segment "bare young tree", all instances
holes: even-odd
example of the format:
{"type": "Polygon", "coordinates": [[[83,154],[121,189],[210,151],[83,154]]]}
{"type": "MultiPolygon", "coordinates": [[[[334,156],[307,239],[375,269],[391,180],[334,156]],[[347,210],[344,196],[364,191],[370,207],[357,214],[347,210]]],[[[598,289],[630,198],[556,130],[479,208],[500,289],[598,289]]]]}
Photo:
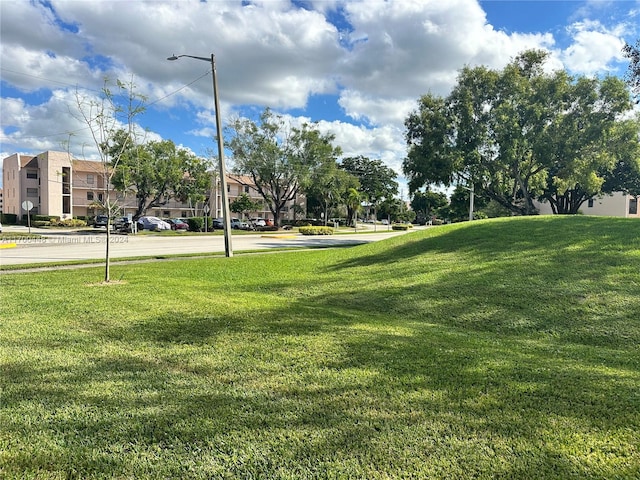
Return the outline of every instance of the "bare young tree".
{"type": "Polygon", "coordinates": [[[111,220],[119,211],[112,180],[121,158],[136,142],[136,136],[134,118],[145,111],[145,97],[136,92],[133,78],[127,82],[117,81],[112,86],[107,78],[98,96],[93,96],[75,89],[76,110],[72,114],[79,120],[87,125],[93,143],[97,150],[99,158],[99,173],[102,178],[102,198],[99,202],[99,206],[105,213],[107,217],[105,253],[104,283],[110,282],[110,262],[111,220]],[[127,132],[127,141],[117,143],[119,148],[113,148],[118,135],[122,131],[127,132]]]}

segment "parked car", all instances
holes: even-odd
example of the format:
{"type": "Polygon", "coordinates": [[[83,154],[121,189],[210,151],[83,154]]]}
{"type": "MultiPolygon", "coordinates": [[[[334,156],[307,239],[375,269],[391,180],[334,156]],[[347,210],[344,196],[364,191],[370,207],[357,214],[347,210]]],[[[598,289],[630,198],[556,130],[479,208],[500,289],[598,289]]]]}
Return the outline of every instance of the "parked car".
{"type": "Polygon", "coordinates": [[[254,226],[259,227],[263,227],[267,225],[265,219],[261,218],[255,218],[250,221],[252,222],[254,226]]]}
{"type": "Polygon", "coordinates": [[[0,222],[0,233],[2,233],[2,225],[0,222]]]}
{"type": "Polygon", "coordinates": [[[169,223],[171,229],[176,231],[181,230],[185,231],[189,229],[188,223],[184,222],[182,219],[176,218],[171,218],[166,220],[167,223],[169,223]]]}
{"type": "Polygon", "coordinates": [[[212,220],[212,225],[214,229],[224,229],[224,222],[222,218],[216,218],[212,220]]]}
{"type": "Polygon", "coordinates": [[[164,221],[157,217],[149,216],[142,216],[137,221],[138,230],[147,230],[156,231],[167,230],[171,230],[170,224],[164,221]]]}
{"type": "Polygon", "coordinates": [[[232,218],[230,222],[232,230],[233,229],[240,229],[241,220],[237,218],[232,218]]]}
{"type": "Polygon", "coordinates": [[[106,215],[97,215],[94,219],[93,224],[94,228],[106,227],[108,223],[108,216],[106,215]]]}
{"type": "Polygon", "coordinates": [[[119,232],[124,233],[128,233],[132,232],[133,222],[127,217],[120,217],[115,219],[113,223],[113,230],[119,232]]]}

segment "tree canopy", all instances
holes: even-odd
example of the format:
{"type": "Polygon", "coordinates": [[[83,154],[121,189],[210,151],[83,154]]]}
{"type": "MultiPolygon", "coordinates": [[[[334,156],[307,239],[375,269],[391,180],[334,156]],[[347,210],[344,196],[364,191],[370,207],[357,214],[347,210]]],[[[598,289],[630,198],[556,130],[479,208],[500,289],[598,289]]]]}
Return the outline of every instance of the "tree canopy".
{"type": "Polygon", "coordinates": [[[630,63],[628,67],[627,76],[627,81],[638,102],[640,102],[640,40],[637,40],[635,46],[627,44],[623,47],[624,56],[630,59],[630,63]]]}
{"type": "MultiPolygon", "coordinates": [[[[457,85],[449,96],[444,98],[429,94],[420,98],[418,110],[411,113],[405,121],[408,153],[402,166],[412,191],[433,183],[446,185],[463,184],[469,186],[488,200],[492,200],[515,214],[528,215],[538,213],[533,200],[542,199],[549,201],[556,213],[575,213],[584,201],[603,192],[604,186],[620,162],[626,162],[631,169],[637,169],[638,158],[633,156],[634,146],[618,149],[623,132],[632,127],[623,125],[622,116],[633,107],[623,81],[613,77],[601,79],[573,78],[563,71],[547,73],[545,66],[548,54],[532,49],[522,53],[499,72],[483,67],[465,68],[460,72],[457,85]]],[[[607,185],[611,188],[620,187],[612,180],[607,185]]]]}
{"type": "Polygon", "coordinates": [[[394,170],[384,164],[381,160],[377,159],[372,160],[364,156],[359,156],[355,157],[349,157],[342,159],[340,167],[358,180],[360,185],[359,189],[361,201],[365,201],[369,203],[374,207],[374,211],[381,202],[392,199],[398,192],[397,174],[394,170]]]}
{"type": "Polygon", "coordinates": [[[240,196],[230,203],[230,209],[232,212],[244,215],[253,212],[257,212],[262,206],[260,202],[252,200],[248,194],[243,192],[240,196]]]}
{"type": "Polygon", "coordinates": [[[358,179],[346,171],[339,168],[339,164],[334,159],[324,162],[313,172],[311,181],[309,185],[305,190],[307,198],[307,208],[308,212],[316,217],[322,217],[326,226],[328,218],[332,217],[333,210],[344,205],[346,208],[347,202],[348,192],[350,188],[354,188],[358,189],[360,186],[358,179]]]}
{"type": "Polygon", "coordinates": [[[171,140],[153,141],[143,144],[137,145],[127,140],[128,132],[120,131],[113,142],[104,148],[121,148],[120,145],[129,145],[121,156],[119,162],[113,165],[113,184],[116,189],[125,192],[130,191],[136,196],[136,211],[133,218],[144,216],[149,208],[163,205],[173,198],[191,203],[205,200],[204,192],[210,187],[211,178],[207,170],[209,164],[207,160],[198,157],[186,149],[178,148],[171,140]]]}
{"type": "Polygon", "coordinates": [[[427,190],[427,192],[417,191],[413,193],[410,205],[412,209],[415,213],[419,222],[429,221],[430,217],[437,215],[440,210],[448,205],[448,201],[446,196],[444,193],[427,190]]]}
{"type": "Polygon", "coordinates": [[[340,149],[332,145],[333,135],[323,134],[312,124],[304,124],[298,128],[293,126],[267,108],[263,111],[257,123],[249,119],[235,119],[227,129],[230,135],[230,139],[227,144],[233,155],[233,159],[237,173],[248,175],[273,215],[275,225],[279,227],[281,213],[284,207],[311,184],[314,173],[328,162],[335,161],[340,154],[340,149]]]}

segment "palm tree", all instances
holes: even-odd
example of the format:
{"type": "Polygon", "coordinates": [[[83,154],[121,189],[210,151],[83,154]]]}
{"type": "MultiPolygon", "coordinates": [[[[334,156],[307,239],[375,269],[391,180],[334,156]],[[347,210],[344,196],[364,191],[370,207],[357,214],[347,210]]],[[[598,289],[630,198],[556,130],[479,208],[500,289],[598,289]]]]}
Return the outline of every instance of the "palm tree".
{"type": "Polygon", "coordinates": [[[349,188],[347,192],[346,199],[346,203],[348,214],[349,223],[351,224],[353,222],[354,227],[356,227],[357,217],[357,213],[360,208],[360,204],[361,196],[359,192],[354,188],[349,188]]]}

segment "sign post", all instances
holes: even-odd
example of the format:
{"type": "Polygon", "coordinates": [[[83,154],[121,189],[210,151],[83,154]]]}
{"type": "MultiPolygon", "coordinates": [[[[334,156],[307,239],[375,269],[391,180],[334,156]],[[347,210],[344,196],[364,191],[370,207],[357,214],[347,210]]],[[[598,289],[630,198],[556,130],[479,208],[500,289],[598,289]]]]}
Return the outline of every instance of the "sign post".
{"type": "Polygon", "coordinates": [[[208,205],[206,203],[203,208],[204,216],[205,230],[205,234],[208,230],[208,215],[210,210],[208,205]]]}
{"type": "Polygon", "coordinates": [[[28,231],[29,235],[31,233],[30,228],[31,228],[30,221],[30,214],[31,208],[32,210],[34,206],[31,201],[25,200],[27,201],[23,201],[21,205],[23,209],[27,211],[28,221],[28,231]]]}

